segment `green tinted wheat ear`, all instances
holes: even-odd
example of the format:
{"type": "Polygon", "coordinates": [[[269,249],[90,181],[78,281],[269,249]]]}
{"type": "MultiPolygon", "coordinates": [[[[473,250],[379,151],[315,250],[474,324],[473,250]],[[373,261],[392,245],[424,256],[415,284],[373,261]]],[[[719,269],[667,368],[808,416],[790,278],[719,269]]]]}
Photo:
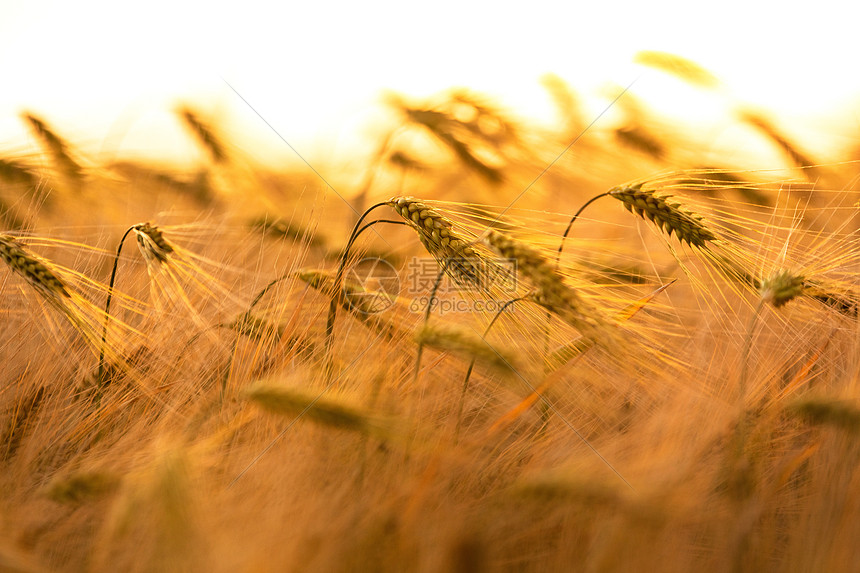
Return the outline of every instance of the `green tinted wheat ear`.
{"type": "Polygon", "coordinates": [[[574,290],[566,284],[556,269],[556,265],[548,260],[536,249],[499,232],[491,230],[485,239],[488,245],[505,259],[515,260],[518,273],[528,278],[536,288],[530,299],[556,314],[565,321],[584,332],[592,332],[610,323],[600,311],[589,303],[574,290]]]}
{"type": "Polygon", "coordinates": [[[804,277],[792,273],[786,270],[780,270],[771,275],[768,279],[761,281],[761,285],[759,289],[763,301],[769,303],[778,308],[804,293],[804,277]]]}
{"type": "Polygon", "coordinates": [[[495,344],[491,345],[487,340],[475,331],[450,325],[445,327],[425,325],[415,333],[415,341],[420,344],[428,346],[473,360],[478,360],[504,374],[510,374],[516,370],[515,365],[517,364],[516,355],[509,349],[495,344]]]}
{"type": "Polygon", "coordinates": [[[58,303],[62,298],[68,298],[70,295],[64,282],[51,270],[46,262],[25,250],[23,246],[13,237],[5,235],[0,235],[0,256],[12,270],[24,278],[46,298],[58,303]]]}
{"type": "Polygon", "coordinates": [[[649,219],[662,231],[670,236],[674,233],[680,241],[685,241],[692,246],[705,247],[708,242],[717,240],[716,234],[706,226],[702,217],[683,207],[681,203],[674,200],[673,196],[666,194],[656,195],[654,190],[643,190],[640,184],[630,186],[619,186],[610,190],[609,195],[623,202],[628,211],[636,213],[641,217],[649,219]]]}

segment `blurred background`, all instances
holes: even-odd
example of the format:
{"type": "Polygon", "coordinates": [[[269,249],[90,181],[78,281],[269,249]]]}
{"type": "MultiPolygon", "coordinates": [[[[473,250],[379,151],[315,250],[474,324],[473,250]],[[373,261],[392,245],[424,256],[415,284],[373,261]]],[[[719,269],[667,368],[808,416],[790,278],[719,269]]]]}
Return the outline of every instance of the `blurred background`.
{"type": "MultiPolygon", "coordinates": [[[[421,99],[460,85],[481,94],[528,125],[556,130],[563,121],[557,99],[560,86],[574,94],[580,120],[586,124],[597,117],[625,86],[652,114],[667,116],[740,157],[769,153],[765,145],[726,126],[738,104],[766,109],[792,137],[828,154],[858,140],[860,78],[854,71],[856,11],[849,3],[745,2],[734,0],[704,6],[678,2],[559,3],[538,1],[527,5],[478,2],[463,4],[450,0],[408,5],[399,2],[327,3],[273,3],[252,1],[226,5],[158,0],[130,5],[94,0],[73,3],[40,0],[5,4],[0,11],[0,58],[5,80],[0,95],[0,145],[8,152],[37,152],[37,145],[19,118],[22,111],[35,112],[89,156],[107,161],[144,156],[183,165],[194,161],[198,153],[175,120],[177,105],[193,104],[247,155],[276,168],[302,165],[275,130],[311,163],[358,165],[377,152],[378,140],[392,128],[388,94],[421,99]],[[674,53],[698,64],[718,78],[719,86],[702,89],[636,60],[642,50],[674,53]]],[[[597,123],[617,123],[620,106],[597,123]]]]}

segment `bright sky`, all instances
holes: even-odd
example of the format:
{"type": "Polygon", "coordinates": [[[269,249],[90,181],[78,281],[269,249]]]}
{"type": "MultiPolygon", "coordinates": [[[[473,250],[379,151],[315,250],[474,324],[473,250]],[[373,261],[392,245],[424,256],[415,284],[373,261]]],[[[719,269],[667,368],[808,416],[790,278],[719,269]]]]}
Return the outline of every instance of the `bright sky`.
{"type": "Polygon", "coordinates": [[[29,0],[0,6],[0,150],[25,151],[32,145],[17,116],[25,108],[43,116],[64,136],[91,152],[112,154],[137,149],[182,159],[188,143],[170,112],[178,102],[197,103],[211,117],[222,116],[224,125],[253,156],[295,159],[292,153],[224,82],[228,81],[279,133],[306,156],[330,159],[362,142],[359,135],[370,131],[371,110],[382,88],[422,97],[458,84],[491,94],[509,110],[547,122],[552,116],[550,100],[538,81],[547,71],[559,75],[578,91],[598,97],[600,86],[609,83],[625,85],[638,78],[633,90],[651,104],[683,117],[707,116],[709,101],[678,81],[633,63],[635,53],[646,49],[677,53],[707,68],[724,80],[734,97],[772,110],[781,120],[804,119],[809,124],[836,112],[846,133],[860,133],[860,75],[856,71],[858,13],[850,1],[766,2],[727,0],[707,4],[692,2],[463,2],[440,0],[416,5],[375,0],[359,2],[187,2],[155,0],[144,2],[29,0]]]}

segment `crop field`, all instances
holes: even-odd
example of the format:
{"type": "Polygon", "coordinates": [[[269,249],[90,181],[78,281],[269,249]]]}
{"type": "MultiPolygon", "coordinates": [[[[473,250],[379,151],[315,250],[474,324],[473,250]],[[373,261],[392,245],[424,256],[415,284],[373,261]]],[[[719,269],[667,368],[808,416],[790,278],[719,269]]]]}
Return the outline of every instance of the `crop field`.
{"type": "MultiPolygon", "coordinates": [[[[716,147],[707,132],[650,109],[630,87],[606,94],[607,115],[590,116],[575,89],[553,75],[543,85],[558,110],[553,130],[533,126],[480,93],[459,88],[417,99],[392,93],[383,97],[387,126],[366,158],[267,168],[199,102],[172,110],[198,160],[184,166],[140,160],[96,161],[50,122],[50,109],[22,112],[31,139],[0,155],[0,571],[403,572],[860,571],[860,140],[841,140],[824,152],[792,134],[778,117],[725,98],[731,129],[764,151],[755,158],[716,147]]],[[[668,53],[643,52],[638,61],[689,90],[721,94],[720,80],[694,63],[668,53]]]]}

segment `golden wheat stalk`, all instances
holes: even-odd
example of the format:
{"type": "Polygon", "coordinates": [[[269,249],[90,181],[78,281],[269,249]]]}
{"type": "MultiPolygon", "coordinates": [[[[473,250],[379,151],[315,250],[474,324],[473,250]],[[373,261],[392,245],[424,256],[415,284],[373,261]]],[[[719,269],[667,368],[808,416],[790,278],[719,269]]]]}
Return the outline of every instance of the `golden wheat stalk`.
{"type": "Polygon", "coordinates": [[[404,331],[394,323],[383,318],[380,314],[380,310],[388,307],[396,302],[396,297],[382,291],[370,291],[358,284],[351,281],[342,281],[340,293],[336,292],[335,279],[331,274],[321,270],[305,269],[296,272],[295,276],[325,296],[339,301],[341,308],[350,313],[367,327],[388,339],[400,338],[406,335],[404,331]]]}
{"type": "Polygon", "coordinates": [[[446,273],[459,284],[487,292],[497,278],[505,274],[496,262],[478,249],[475,240],[470,240],[456,231],[453,222],[447,217],[421,200],[413,197],[401,197],[392,197],[386,204],[393,208],[417,233],[421,242],[430,254],[445,267],[446,273]]]}
{"type": "Polygon", "coordinates": [[[446,351],[466,359],[475,359],[487,365],[504,374],[511,374],[516,372],[517,360],[513,351],[498,344],[491,344],[483,337],[471,329],[451,325],[439,326],[426,324],[416,332],[415,340],[419,345],[431,347],[441,351],[446,351]]]}
{"type": "Polygon", "coordinates": [[[185,125],[199,143],[207,152],[210,156],[214,164],[226,163],[228,159],[225,147],[211,127],[200,120],[198,115],[192,109],[184,108],[178,112],[185,125]]]}
{"type": "Polygon", "coordinates": [[[132,227],[137,239],[140,251],[148,262],[159,264],[167,262],[169,255],[175,252],[174,248],[169,242],[164,239],[162,231],[157,227],[147,222],[132,227]]]}
{"type": "Polygon", "coordinates": [[[557,315],[563,320],[575,328],[590,335],[598,335],[610,323],[600,310],[591,304],[572,288],[566,284],[553,263],[547,260],[539,251],[523,242],[491,229],[485,237],[486,243],[502,257],[516,261],[516,270],[530,280],[536,288],[527,298],[557,315]]]}
{"type": "Polygon", "coordinates": [[[62,303],[63,299],[71,297],[66,285],[49,266],[46,261],[27,251],[14,237],[0,234],[0,256],[11,269],[21,276],[48,300],[56,304],[62,303]]]}
{"type": "Polygon", "coordinates": [[[71,157],[68,144],[53,131],[50,129],[44,121],[29,113],[25,113],[21,115],[32,131],[48,151],[60,170],[71,180],[78,183],[83,178],[83,168],[71,157]]]}
{"type": "Polygon", "coordinates": [[[249,387],[245,392],[246,397],[266,410],[276,414],[293,416],[334,428],[343,429],[385,438],[394,436],[392,422],[373,413],[343,402],[289,388],[266,381],[260,381],[249,387]]]}
{"type": "Polygon", "coordinates": [[[642,189],[642,183],[633,185],[619,186],[608,191],[610,196],[622,202],[627,210],[653,222],[659,229],[670,236],[674,233],[680,241],[685,241],[692,246],[705,247],[707,243],[718,239],[716,233],[706,225],[702,216],[694,213],[683,206],[681,202],[674,200],[672,195],[664,194],[656,194],[654,190],[642,189]]]}

